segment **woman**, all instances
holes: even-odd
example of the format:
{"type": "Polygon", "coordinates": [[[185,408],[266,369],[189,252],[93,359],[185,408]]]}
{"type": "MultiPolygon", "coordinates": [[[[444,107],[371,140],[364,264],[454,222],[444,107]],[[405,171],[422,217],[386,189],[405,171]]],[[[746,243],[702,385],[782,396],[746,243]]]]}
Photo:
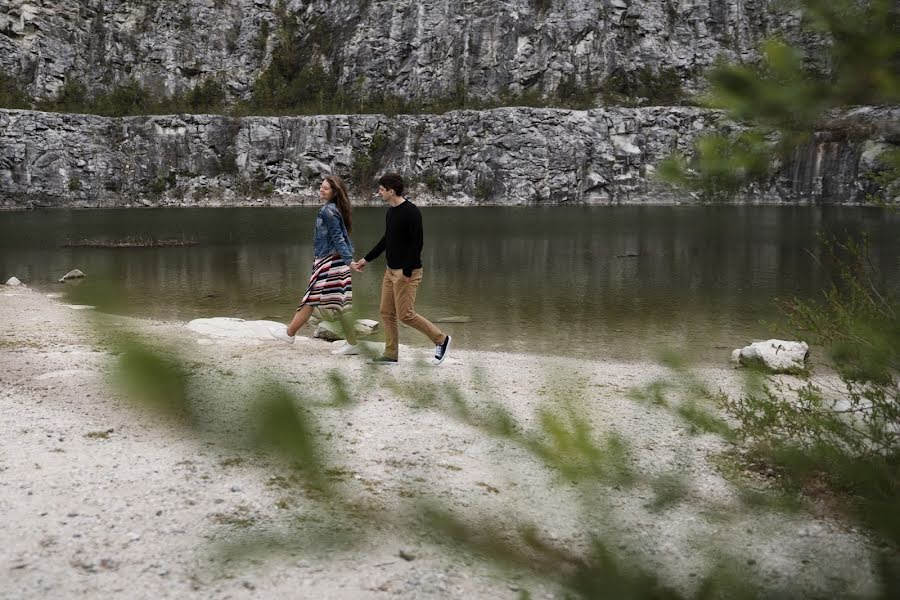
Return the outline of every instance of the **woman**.
{"type": "Polygon", "coordinates": [[[336,176],[330,175],[323,178],[318,194],[324,203],[317,216],[314,235],[314,262],[308,287],[290,324],[285,328],[269,328],[271,335],[277,339],[290,343],[294,342],[296,332],[306,323],[314,312],[320,318],[328,320],[340,319],[348,342],[332,354],[358,354],[358,348],[352,319],[348,315],[352,302],[351,272],[349,267],[353,256],[353,246],[348,234],[352,231],[351,206],[346,188],[342,180],[336,176]]]}

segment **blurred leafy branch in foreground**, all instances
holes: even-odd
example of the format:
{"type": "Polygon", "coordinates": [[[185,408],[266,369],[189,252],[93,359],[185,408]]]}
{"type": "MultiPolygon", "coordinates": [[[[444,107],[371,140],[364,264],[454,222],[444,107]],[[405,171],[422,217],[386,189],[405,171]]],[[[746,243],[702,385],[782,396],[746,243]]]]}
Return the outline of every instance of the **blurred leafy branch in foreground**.
{"type": "MultiPolygon", "coordinates": [[[[420,533],[424,530],[455,544],[457,548],[502,567],[518,569],[582,598],[702,598],[779,596],[754,586],[739,568],[715,555],[709,557],[715,565],[689,595],[672,589],[643,564],[613,550],[625,548],[611,523],[601,536],[592,526],[612,511],[604,490],[644,490],[652,496],[651,511],[665,511],[684,501],[705,503],[724,520],[767,505],[763,502],[749,503],[739,511],[703,498],[677,472],[650,476],[634,469],[628,442],[616,433],[598,435],[571,395],[563,394],[537,412],[536,426],[529,428],[520,423],[499,402],[468,402],[460,388],[432,383],[409,384],[384,376],[380,383],[414,406],[447,414],[485,436],[500,439],[523,451],[560,477],[560,490],[571,484],[579,488],[580,515],[588,542],[570,548],[544,536],[541,524],[495,514],[464,518],[434,499],[403,499],[398,508],[389,509],[348,493],[328,476],[342,469],[336,461],[338,450],[308,409],[321,403],[273,383],[261,384],[244,421],[208,428],[209,408],[216,405],[202,397],[203,385],[193,385],[191,375],[169,351],[164,353],[132,340],[120,346],[120,383],[141,408],[149,408],[171,421],[223,446],[248,451],[265,451],[294,470],[292,480],[300,481],[307,491],[306,498],[329,512],[334,527],[320,532],[258,533],[226,552],[230,556],[292,548],[351,547],[363,540],[374,522],[420,533]],[[240,440],[219,430],[252,432],[240,440]],[[348,520],[361,523],[347,531],[348,520]]],[[[329,374],[333,396],[327,403],[333,410],[345,410],[359,401],[356,393],[338,373],[329,374]]],[[[683,412],[699,433],[718,429],[722,425],[703,408],[694,404],[683,412]]]]}
{"type": "MultiPolygon", "coordinates": [[[[862,104],[897,104],[900,100],[900,13],[894,0],[783,0],[781,10],[800,9],[802,27],[808,33],[825,39],[822,57],[805,51],[779,37],[772,37],[761,43],[759,63],[751,65],[719,63],[707,74],[711,89],[701,103],[710,107],[724,110],[728,118],[742,127],[725,124],[721,133],[703,137],[697,141],[691,157],[680,154],[672,155],[659,166],[661,179],[677,186],[698,191],[702,199],[709,201],[729,199],[748,186],[765,181],[776,162],[789,159],[794,150],[809,141],[817,129],[835,129],[839,124],[829,123],[829,111],[862,104]]],[[[884,191],[898,180],[881,181],[892,173],[890,157],[881,161],[873,180],[884,191]]],[[[844,126],[840,134],[846,138],[864,133],[844,126]]]]}
{"type": "MultiPolygon", "coordinates": [[[[496,439],[533,459],[557,477],[558,491],[575,488],[581,542],[561,543],[542,534],[542,523],[502,514],[460,515],[425,491],[418,497],[401,498],[389,508],[350,492],[329,475],[340,471],[340,449],[311,409],[344,411],[361,402],[362,392],[334,371],[328,374],[330,397],[324,400],[270,381],[247,391],[254,399],[243,417],[221,416],[229,425],[210,427],[211,393],[180,360],[132,339],[120,346],[120,381],[131,397],[175,423],[224,447],[267,452],[293,470],[291,478],[304,486],[306,499],[328,512],[330,523],[319,529],[290,532],[258,532],[228,551],[237,555],[291,548],[353,547],[371,533],[372,523],[418,534],[425,533],[498,566],[516,569],[580,598],[767,598],[804,596],[801,588],[773,589],[754,579],[731,550],[713,540],[704,540],[708,569],[688,591],[661,579],[646,559],[624,551],[629,538],[615,521],[614,496],[635,493],[651,498],[644,508],[661,513],[687,504],[725,521],[744,517],[751,512],[796,510],[798,496],[735,481],[737,501],[727,504],[707,497],[679,471],[645,472],[636,467],[635,454],[627,439],[614,431],[598,432],[582,406],[578,383],[556,386],[554,396],[536,411],[532,424],[520,421],[497,400],[468,400],[462,387],[430,382],[424,374],[414,385],[373,369],[366,379],[414,407],[447,415],[485,438],[496,439]]],[[[880,558],[881,596],[895,597],[900,576],[895,555],[900,536],[897,435],[900,430],[896,379],[900,341],[896,296],[885,293],[862,262],[861,246],[848,242],[831,246],[841,265],[822,305],[800,302],[786,304],[794,326],[810,331],[825,348],[844,387],[843,394],[825,394],[821,382],[769,379],[752,372],[739,399],[715,392],[673,355],[663,359],[675,376],[632,391],[633,398],[651,410],[668,410],[694,434],[713,434],[734,445],[747,457],[779,468],[785,487],[803,491],[812,478],[848,503],[849,512],[883,543],[880,558]]]]}
{"type": "Polygon", "coordinates": [[[791,330],[811,336],[811,341],[826,350],[826,368],[835,373],[833,377],[767,381],[759,375],[752,377],[743,395],[735,399],[720,395],[720,405],[740,423],[735,432],[755,457],[782,470],[786,481],[798,487],[825,487],[845,500],[850,512],[890,544],[900,545],[900,432],[900,390],[897,383],[900,370],[900,299],[896,290],[886,287],[868,256],[866,241],[829,239],[824,246],[834,275],[820,302],[797,300],[781,303],[791,330]]]}

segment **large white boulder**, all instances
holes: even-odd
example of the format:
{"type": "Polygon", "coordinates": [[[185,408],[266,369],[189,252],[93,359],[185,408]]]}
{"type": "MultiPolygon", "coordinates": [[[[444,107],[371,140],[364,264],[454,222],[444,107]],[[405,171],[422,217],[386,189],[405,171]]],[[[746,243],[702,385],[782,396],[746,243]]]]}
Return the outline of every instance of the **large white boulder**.
{"type": "Polygon", "coordinates": [[[5,285],[10,286],[19,287],[17,286],[22,286],[24,285],[17,277],[13,276],[6,281],[5,285]]]}
{"type": "Polygon", "coordinates": [[[255,321],[248,321],[238,318],[215,317],[209,318],[194,319],[187,324],[187,328],[194,332],[217,340],[250,344],[254,344],[273,340],[269,332],[269,328],[284,328],[283,324],[278,322],[261,320],[255,321]]]}
{"type": "Polygon", "coordinates": [[[796,373],[805,370],[805,362],[808,357],[809,351],[808,343],[802,342],[771,339],[770,340],[755,342],[732,353],[732,360],[736,359],[742,365],[765,369],[775,373],[796,373]]]}

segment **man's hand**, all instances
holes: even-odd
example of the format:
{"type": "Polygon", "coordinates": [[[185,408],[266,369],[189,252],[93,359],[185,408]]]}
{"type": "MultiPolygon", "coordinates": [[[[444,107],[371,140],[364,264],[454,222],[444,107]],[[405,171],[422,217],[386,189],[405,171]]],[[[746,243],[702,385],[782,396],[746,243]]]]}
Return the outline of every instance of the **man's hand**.
{"type": "Polygon", "coordinates": [[[358,261],[351,262],[350,267],[353,271],[362,272],[364,267],[368,262],[363,258],[358,261]]]}

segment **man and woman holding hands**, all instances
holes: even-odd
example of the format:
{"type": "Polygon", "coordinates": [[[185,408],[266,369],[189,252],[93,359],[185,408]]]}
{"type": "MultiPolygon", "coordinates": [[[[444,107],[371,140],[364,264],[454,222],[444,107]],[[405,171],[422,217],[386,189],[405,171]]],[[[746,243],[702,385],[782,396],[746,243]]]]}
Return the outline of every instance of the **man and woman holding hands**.
{"type": "Polygon", "coordinates": [[[417,329],[435,344],[434,365],[442,364],[447,355],[452,338],[423,316],[416,313],[414,304],[417,290],[422,278],[421,252],[423,247],[423,229],[421,212],[412,202],[403,196],[404,184],[400,174],[388,173],[378,179],[378,193],[388,205],[384,235],[371,251],[358,261],[353,261],[353,247],[349,234],[352,230],[352,211],[345,185],[339,177],[329,175],[323,178],[318,194],[324,203],[317,216],[314,240],[314,262],[309,284],[292,321],[286,328],[270,329],[272,336],[292,344],[295,334],[314,313],[324,318],[334,314],[341,322],[348,342],[332,354],[359,354],[359,349],[349,312],[352,302],[351,269],[361,273],[368,264],[384,253],[387,266],[383,277],[380,310],[385,332],[385,349],[382,355],[371,360],[376,363],[389,364],[398,362],[399,338],[398,321],[417,329]]]}

